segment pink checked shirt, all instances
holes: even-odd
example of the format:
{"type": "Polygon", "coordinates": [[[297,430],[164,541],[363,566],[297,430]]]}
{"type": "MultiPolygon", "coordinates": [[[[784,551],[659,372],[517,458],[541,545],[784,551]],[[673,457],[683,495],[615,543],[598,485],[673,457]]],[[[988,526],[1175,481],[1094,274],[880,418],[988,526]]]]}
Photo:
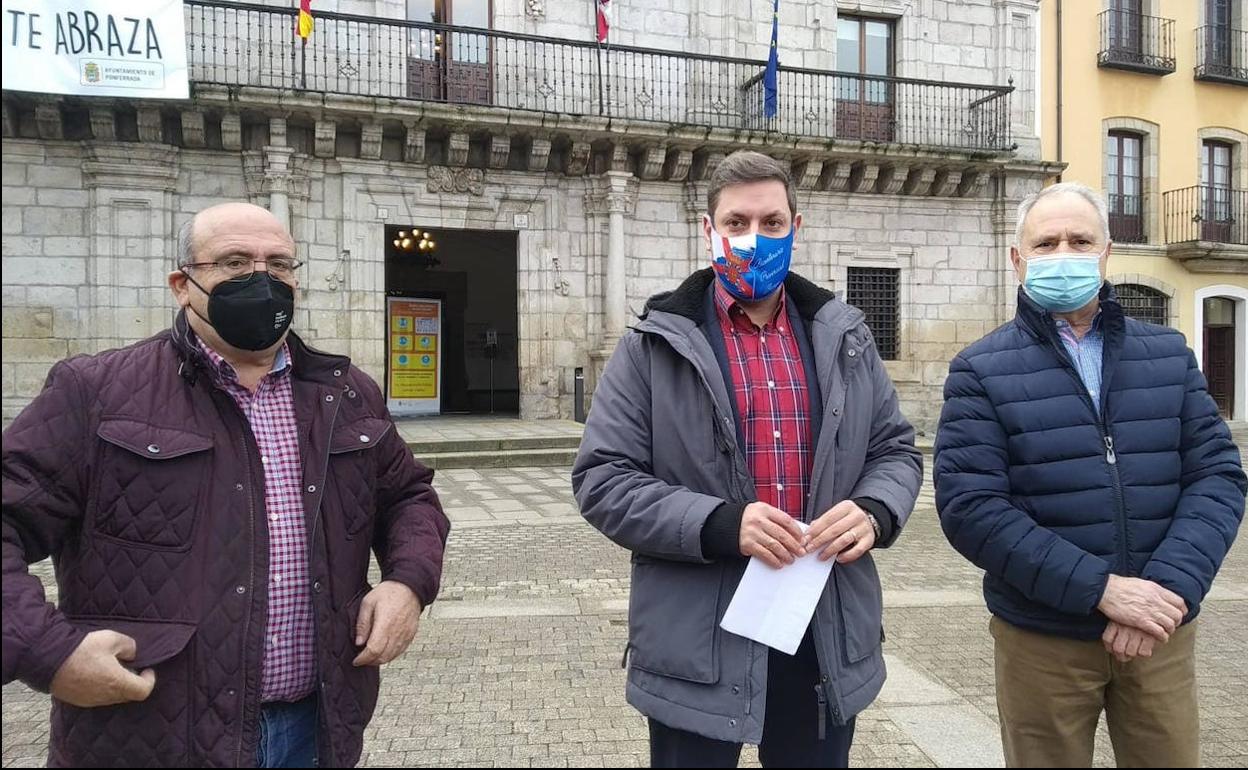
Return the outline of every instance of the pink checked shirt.
{"type": "Polygon", "coordinates": [[[301,491],[302,468],[291,378],[291,362],[288,348],[284,344],[276,356],[273,368],[253,393],[241,385],[232,366],[200,340],[200,346],[214,366],[214,384],[232,397],[248,420],[259,449],[265,476],[265,515],[269,530],[269,559],[268,602],[261,690],[261,701],[296,701],[314,692],[316,676],[313,617],[310,588],[307,537],[301,491]]]}

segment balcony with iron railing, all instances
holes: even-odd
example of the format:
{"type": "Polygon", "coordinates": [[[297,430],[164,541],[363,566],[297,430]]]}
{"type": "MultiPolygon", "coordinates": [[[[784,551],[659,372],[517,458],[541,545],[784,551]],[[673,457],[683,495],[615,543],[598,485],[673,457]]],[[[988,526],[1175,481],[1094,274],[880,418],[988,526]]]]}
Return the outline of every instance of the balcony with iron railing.
{"type": "Polygon", "coordinates": [[[1248,245],[1248,190],[1203,185],[1178,189],[1164,193],[1166,243],[1173,244],[1200,241],[1240,245],[1248,245]]]}
{"type": "Polygon", "coordinates": [[[776,132],[801,137],[998,153],[1012,151],[1009,86],[974,85],[781,67],[778,78],[778,115],[768,119],[763,113],[762,61],[574,41],[483,29],[332,13],[318,13],[315,31],[304,46],[292,33],[296,11],[220,0],[186,0],[188,60],[192,85],[226,86],[231,89],[264,88],[532,112],[723,129],[776,132]]]}
{"type": "Polygon", "coordinates": [[[1248,85],[1248,30],[1239,29],[1217,25],[1207,25],[1196,30],[1196,42],[1197,58],[1194,77],[1198,80],[1243,85],[1248,85]]]}
{"type": "Polygon", "coordinates": [[[1202,272],[1221,272],[1248,273],[1248,190],[1226,187],[1199,185],[1165,192],[1163,196],[1166,248],[1169,256],[1183,263],[1190,269],[1202,272]]]}
{"type": "Polygon", "coordinates": [[[1112,68],[1162,75],[1174,72],[1176,68],[1173,20],[1140,14],[1123,10],[1111,10],[1099,13],[1100,31],[1100,45],[1098,55],[1098,65],[1103,68],[1112,68]]]}

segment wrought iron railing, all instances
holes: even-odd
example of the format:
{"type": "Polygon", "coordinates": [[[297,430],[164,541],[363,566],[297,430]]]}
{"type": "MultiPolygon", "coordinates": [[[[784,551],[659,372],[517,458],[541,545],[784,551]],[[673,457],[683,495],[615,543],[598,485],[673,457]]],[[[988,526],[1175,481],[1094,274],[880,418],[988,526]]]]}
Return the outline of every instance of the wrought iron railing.
{"type": "Polygon", "coordinates": [[[281,88],[373,97],[422,100],[520,110],[736,129],[770,130],[795,135],[989,151],[1012,150],[1009,100],[1012,87],[950,83],[781,67],[778,78],[778,115],[763,117],[763,62],[750,60],[573,41],[472,28],[332,13],[317,13],[315,30],[305,46],[294,34],[295,10],[216,0],[186,0],[190,77],[197,83],[281,88]]]}
{"type": "Polygon", "coordinates": [[[1174,20],[1145,15],[1123,10],[1106,10],[1099,14],[1100,26],[1100,47],[1097,60],[1100,66],[1163,74],[1175,71],[1174,20]]]}
{"type": "Polygon", "coordinates": [[[1220,82],[1248,85],[1248,30],[1239,29],[1218,25],[1208,25],[1196,29],[1196,41],[1197,57],[1195,75],[1197,79],[1220,82]]]}
{"type": "Polygon", "coordinates": [[[1248,245],[1248,190],[1224,187],[1204,186],[1194,186],[1165,192],[1164,199],[1166,242],[1171,244],[1198,241],[1207,241],[1232,244],[1248,245]]]}

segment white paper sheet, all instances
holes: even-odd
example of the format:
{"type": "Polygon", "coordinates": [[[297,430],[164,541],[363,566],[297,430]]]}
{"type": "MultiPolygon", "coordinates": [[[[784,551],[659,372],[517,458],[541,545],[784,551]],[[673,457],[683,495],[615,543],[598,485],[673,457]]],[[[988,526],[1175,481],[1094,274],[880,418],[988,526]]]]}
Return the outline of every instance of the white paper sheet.
{"type": "MultiPolygon", "coordinates": [[[[752,558],[720,624],[724,630],[759,642],[790,655],[795,654],[809,625],[819,598],[827,582],[835,560],[820,561],[815,551],[780,569],[774,569],[757,558],[752,558]]],[[[800,524],[804,531],[808,526],[800,524]]]]}

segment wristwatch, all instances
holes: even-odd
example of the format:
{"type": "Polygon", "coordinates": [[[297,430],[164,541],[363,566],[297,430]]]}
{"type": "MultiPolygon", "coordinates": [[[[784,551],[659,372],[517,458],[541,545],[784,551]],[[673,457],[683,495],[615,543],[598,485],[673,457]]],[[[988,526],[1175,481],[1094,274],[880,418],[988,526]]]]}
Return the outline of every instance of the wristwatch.
{"type": "Polygon", "coordinates": [[[875,516],[870,513],[865,513],[865,514],[873,529],[876,542],[879,541],[881,534],[881,525],[875,516]]]}

